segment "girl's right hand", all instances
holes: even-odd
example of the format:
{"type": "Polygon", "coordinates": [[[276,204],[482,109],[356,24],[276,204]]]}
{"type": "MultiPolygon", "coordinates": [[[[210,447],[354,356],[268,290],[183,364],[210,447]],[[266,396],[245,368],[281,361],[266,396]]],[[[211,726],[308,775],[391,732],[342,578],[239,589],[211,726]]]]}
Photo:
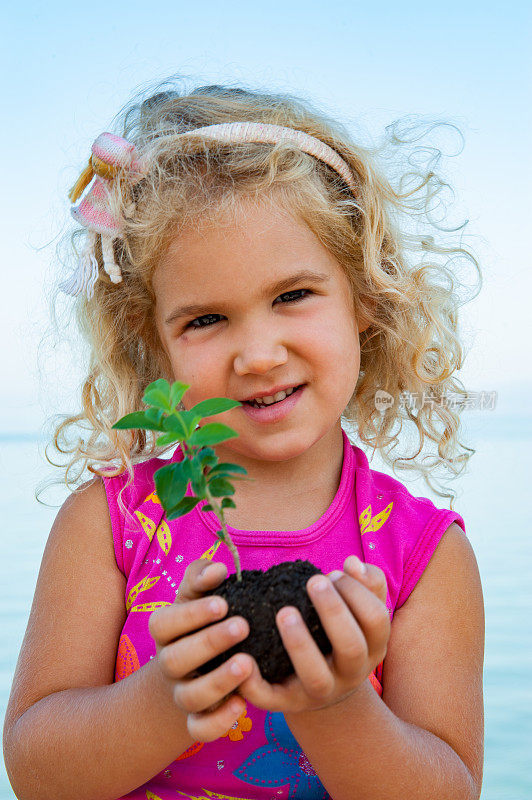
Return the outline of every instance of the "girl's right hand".
{"type": "Polygon", "coordinates": [[[187,567],[174,603],[154,611],[149,618],[149,631],[156,644],[157,662],[165,681],[169,684],[176,705],[188,714],[186,727],[195,741],[210,742],[226,734],[245,709],[245,701],[232,693],[251,675],[254,661],[246,654],[240,653],[209,673],[198,677],[196,671],[198,667],[249,636],[249,626],[245,618],[237,616],[217,622],[227,614],[228,606],[224,598],[207,595],[227,577],[227,567],[220,562],[211,563],[204,575],[200,574],[206,566],[206,558],[199,558],[187,567]],[[236,624],[238,631],[233,633],[232,627],[236,624]],[[219,610],[212,609],[211,604],[215,604],[219,610]],[[240,666],[241,672],[235,671],[240,666]]]}

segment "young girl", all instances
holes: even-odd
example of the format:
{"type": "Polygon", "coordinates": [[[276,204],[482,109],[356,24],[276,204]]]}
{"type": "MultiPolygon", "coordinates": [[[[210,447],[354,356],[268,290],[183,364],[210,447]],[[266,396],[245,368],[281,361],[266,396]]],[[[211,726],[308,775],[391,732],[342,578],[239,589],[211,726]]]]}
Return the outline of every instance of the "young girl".
{"type": "MultiPolygon", "coordinates": [[[[53,437],[59,452],[72,453],[65,478],[76,465],[97,475],[69,497],[57,515],[45,551],[5,719],[4,749],[9,777],[18,800],[87,800],[197,798],[332,800],[472,800],[480,796],[483,766],[483,598],[477,565],[461,515],[410,493],[400,481],[370,468],[365,452],[348,438],[340,422],[355,422],[357,440],[387,457],[405,424],[420,437],[417,452],[401,459],[429,479],[441,464],[456,475],[469,456],[459,451],[459,411],[449,399],[464,394],[454,374],[462,363],[453,275],[438,256],[474,258],[462,247],[448,247],[423,233],[407,232],[414,216],[430,225],[429,202],[443,185],[433,170],[419,173],[419,185],[393,188],[371,150],[355,143],[345,128],[292,96],[205,85],[192,91],[166,90],[126,107],[117,135],[104,133],[95,140],[89,165],[70,194],[84,247],[77,269],[61,288],[76,299],[77,320],[90,348],[90,370],[82,389],[81,412],[64,420],[53,437]],[[234,569],[231,553],[216,540],[217,517],[195,510],[168,522],[154,488],[153,473],[165,463],[151,433],[111,429],[125,413],[141,409],[145,387],[158,377],[189,383],[182,409],[212,397],[230,397],[243,405],[208,420],[231,426],[239,435],[217,447],[219,460],[242,464],[251,480],[238,481],[227,521],[244,569],[264,569],[281,562],[307,558],[325,574],[312,576],[306,587],[333,647],[324,658],[295,607],[280,608],[275,620],[296,672],[282,684],[267,684],[250,654],[240,652],[204,676],[196,668],[247,638],[253,618],[227,617],[227,602],[210,594],[234,569]],[[91,435],[68,447],[64,432],[81,421],[91,435]],[[432,468],[414,461],[427,441],[438,449],[432,468]]],[[[170,458],[184,458],[179,446],[170,458]]]]}

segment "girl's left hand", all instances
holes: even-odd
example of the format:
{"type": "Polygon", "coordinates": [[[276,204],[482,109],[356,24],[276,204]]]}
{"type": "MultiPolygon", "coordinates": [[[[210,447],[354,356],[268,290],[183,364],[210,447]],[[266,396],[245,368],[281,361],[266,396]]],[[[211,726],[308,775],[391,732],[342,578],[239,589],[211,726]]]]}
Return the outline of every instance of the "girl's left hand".
{"type": "Polygon", "coordinates": [[[349,557],[344,563],[344,572],[334,583],[327,577],[314,575],[307,583],[307,590],[333,648],[332,654],[323,656],[297,608],[284,606],[276,615],[277,625],[284,645],[295,668],[295,673],[280,684],[271,684],[262,678],[256,661],[248,654],[241,654],[239,658],[247,658],[252,662],[253,668],[250,676],[239,685],[237,692],[257,707],[274,712],[298,712],[323,709],[341,702],[358,689],[385,656],[391,629],[390,617],[386,604],[387,586],[384,572],[374,565],[366,564],[367,570],[364,574],[356,569],[356,557],[349,557]],[[288,624],[287,618],[292,612],[297,619],[293,625],[288,624]],[[325,591],[316,591],[320,582],[325,582],[325,591]]]}

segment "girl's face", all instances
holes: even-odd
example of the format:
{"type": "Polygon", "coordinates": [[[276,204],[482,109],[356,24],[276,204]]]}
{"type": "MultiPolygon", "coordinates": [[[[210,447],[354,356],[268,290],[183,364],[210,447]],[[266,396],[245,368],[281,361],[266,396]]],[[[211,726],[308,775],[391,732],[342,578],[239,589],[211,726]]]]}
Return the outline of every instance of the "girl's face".
{"type": "Polygon", "coordinates": [[[282,419],[272,422],[258,421],[245,413],[245,405],[206,419],[232,427],[240,435],[216,447],[221,462],[238,452],[241,463],[285,461],[300,456],[321,441],[318,451],[323,456],[326,438],[337,447],[341,436],[340,417],[355,389],[360,366],[359,327],[354,317],[349,281],[336,260],[303,222],[285,212],[249,200],[232,219],[182,232],[172,242],[154,273],[153,286],[156,297],[156,324],[160,339],[171,361],[174,378],[191,386],[182,399],[186,409],[210,397],[227,397],[238,400],[272,395],[277,388],[305,385],[296,404],[282,419]]]}

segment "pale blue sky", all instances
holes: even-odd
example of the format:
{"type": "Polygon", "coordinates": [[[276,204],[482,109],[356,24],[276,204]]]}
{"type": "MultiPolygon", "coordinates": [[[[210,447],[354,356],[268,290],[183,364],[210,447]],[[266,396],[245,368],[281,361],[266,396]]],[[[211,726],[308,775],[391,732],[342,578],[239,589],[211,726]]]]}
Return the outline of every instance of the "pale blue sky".
{"type": "MultiPolygon", "coordinates": [[[[95,1],[91,5],[70,2],[28,3],[9,9],[3,26],[2,99],[6,121],[1,129],[4,188],[0,201],[3,224],[3,290],[0,297],[3,385],[0,394],[0,411],[9,412],[9,428],[27,430],[39,428],[44,413],[73,411],[81,373],[59,350],[44,368],[47,380],[39,383],[37,345],[47,319],[42,290],[54,250],[53,243],[69,222],[67,192],[88,158],[91,144],[135,89],[175,72],[188,74],[192,82],[236,82],[300,94],[353,128],[359,126],[377,140],[386,125],[403,115],[444,118],[458,125],[466,138],[463,152],[443,165],[458,195],[453,220],[470,219],[465,239],[482,263],[485,285],[481,295],[464,309],[463,326],[469,353],[461,378],[473,390],[499,390],[501,401],[518,387],[532,386],[529,352],[531,273],[528,238],[531,222],[529,194],[532,176],[530,152],[532,64],[530,3],[521,2],[505,7],[477,2],[382,2],[375,4],[330,0],[326,3],[270,0],[267,4],[205,0],[200,4],[161,1],[155,4],[95,1]],[[21,393],[13,394],[14,381],[20,381],[21,393]]],[[[531,402],[523,396],[521,411],[531,402]]]]}

